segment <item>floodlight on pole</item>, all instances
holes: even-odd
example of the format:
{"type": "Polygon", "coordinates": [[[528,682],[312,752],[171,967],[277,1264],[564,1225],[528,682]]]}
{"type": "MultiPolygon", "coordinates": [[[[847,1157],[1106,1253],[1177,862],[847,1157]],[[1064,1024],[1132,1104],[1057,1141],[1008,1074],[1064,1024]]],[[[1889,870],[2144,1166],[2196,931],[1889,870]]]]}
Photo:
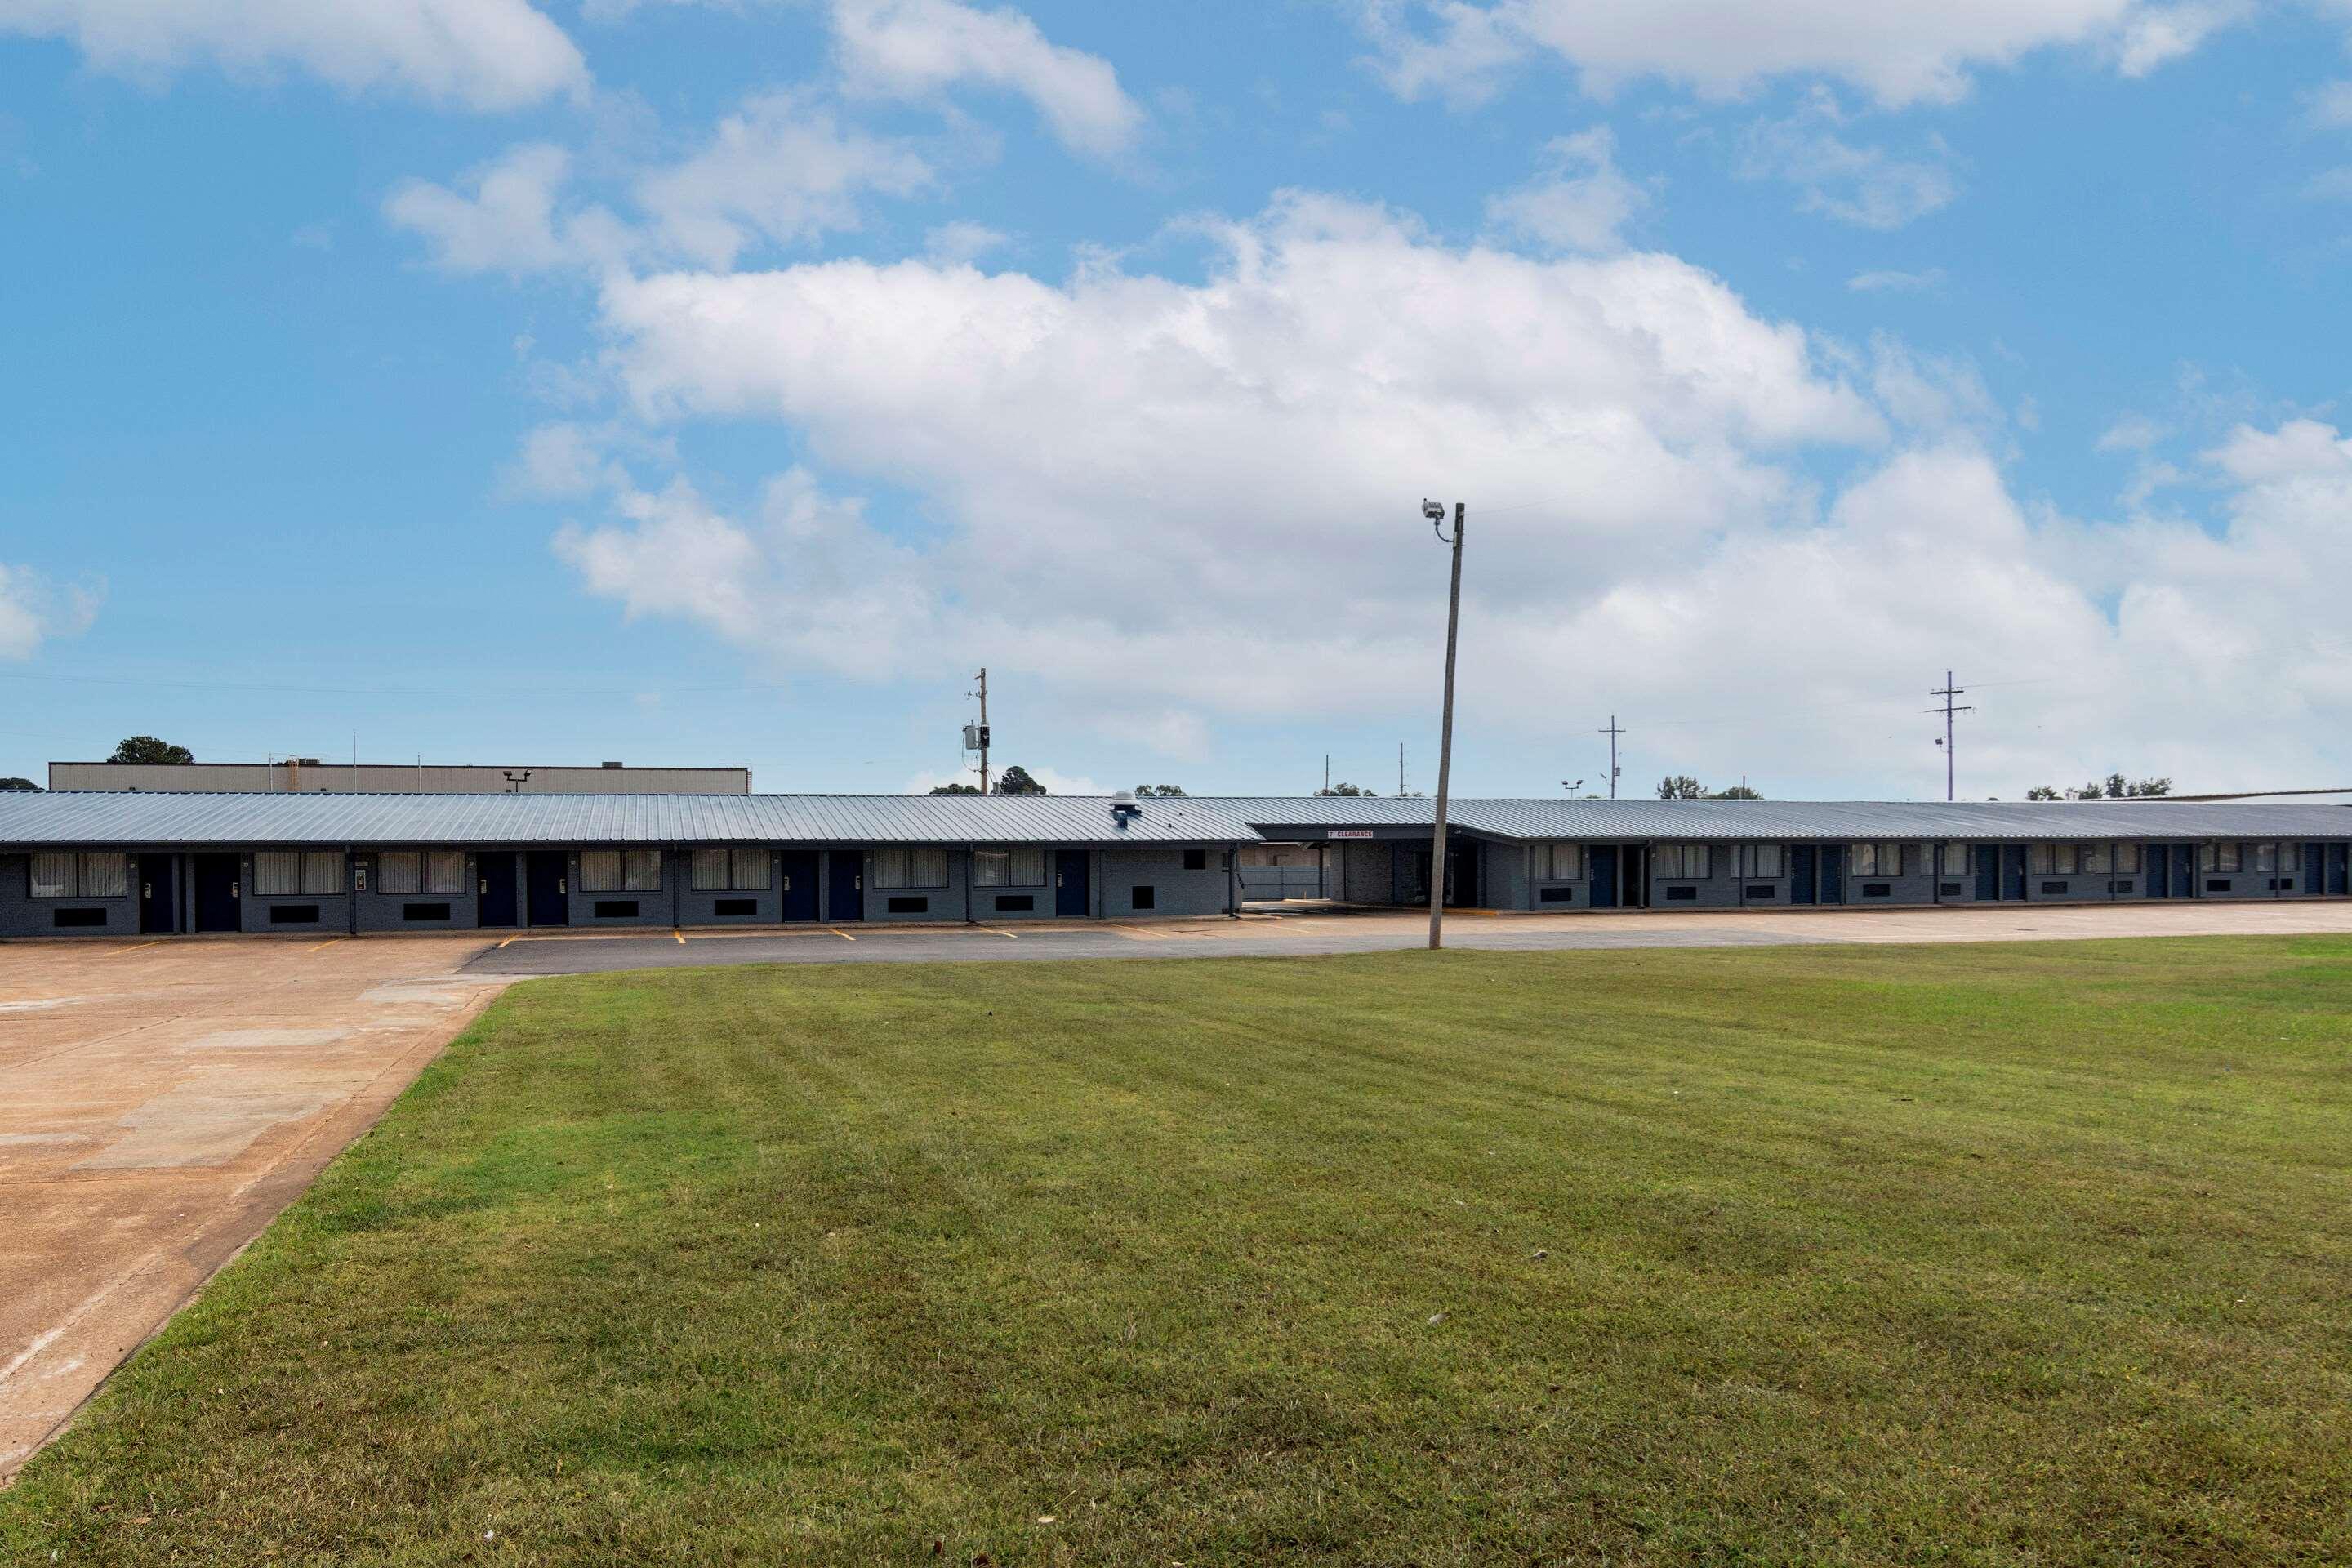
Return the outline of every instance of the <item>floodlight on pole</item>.
{"type": "Polygon", "coordinates": [[[1452,559],[1441,727],[1440,760],[1433,833],[1432,867],[1430,879],[1430,950],[1442,948],[1443,911],[1447,881],[1447,822],[1450,787],[1450,757],[1454,711],[1463,542],[1465,531],[1466,503],[1454,503],[1453,534],[1449,540],[1444,529],[1444,504],[1424,499],[1421,514],[1430,522],[1439,542],[1450,546],[1452,559]]]}

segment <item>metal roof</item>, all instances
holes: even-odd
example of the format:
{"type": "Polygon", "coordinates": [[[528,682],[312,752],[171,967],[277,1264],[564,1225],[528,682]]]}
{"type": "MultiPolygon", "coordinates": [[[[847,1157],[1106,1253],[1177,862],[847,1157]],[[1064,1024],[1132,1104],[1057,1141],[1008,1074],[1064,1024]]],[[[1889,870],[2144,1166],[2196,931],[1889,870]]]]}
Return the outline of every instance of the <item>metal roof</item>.
{"type": "Polygon", "coordinates": [[[346,845],[684,843],[867,844],[902,842],[1083,844],[1249,842],[1259,837],[1244,821],[1213,802],[1148,798],[1122,820],[1108,798],[1047,795],[424,795],[0,792],[0,845],[346,845]]]}
{"type": "MultiPolygon", "coordinates": [[[[1048,795],[423,795],[0,792],[0,846],[87,845],[487,845],[638,843],[876,844],[880,843],[1239,843],[1347,827],[1428,827],[1435,804],[1427,798],[1279,797],[1141,799],[1123,826],[1108,798],[1048,795]]],[[[1955,803],[1584,800],[1454,799],[1448,820],[1466,832],[1507,839],[1851,840],[1855,839],[2054,840],[2352,837],[2352,810],[2335,805],[2165,802],[1955,803]]]]}
{"type": "MultiPolygon", "coordinates": [[[[2352,837],[2352,809],[2338,805],[2189,803],[2148,799],[2117,801],[1927,803],[1708,800],[1527,799],[1454,799],[1449,803],[1449,825],[1498,838],[1759,840],[1981,839],[2057,840],[2352,837]]],[[[1259,827],[1264,837],[1280,838],[1286,829],[1426,826],[1433,822],[1434,801],[1419,797],[1271,797],[1204,801],[1259,827]]]]}

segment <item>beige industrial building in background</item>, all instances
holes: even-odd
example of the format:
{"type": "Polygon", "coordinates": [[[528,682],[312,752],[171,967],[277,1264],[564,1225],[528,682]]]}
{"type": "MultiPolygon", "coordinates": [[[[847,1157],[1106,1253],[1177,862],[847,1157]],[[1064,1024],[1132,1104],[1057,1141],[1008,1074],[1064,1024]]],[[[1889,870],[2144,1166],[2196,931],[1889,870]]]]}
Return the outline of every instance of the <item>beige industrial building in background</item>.
{"type": "Polygon", "coordinates": [[[738,767],[631,767],[615,761],[594,765],[452,765],[413,763],[349,763],[291,758],[266,763],[122,763],[105,762],[52,762],[48,766],[48,789],[59,792],[458,794],[578,794],[749,795],[751,789],[751,770],[738,767]]]}

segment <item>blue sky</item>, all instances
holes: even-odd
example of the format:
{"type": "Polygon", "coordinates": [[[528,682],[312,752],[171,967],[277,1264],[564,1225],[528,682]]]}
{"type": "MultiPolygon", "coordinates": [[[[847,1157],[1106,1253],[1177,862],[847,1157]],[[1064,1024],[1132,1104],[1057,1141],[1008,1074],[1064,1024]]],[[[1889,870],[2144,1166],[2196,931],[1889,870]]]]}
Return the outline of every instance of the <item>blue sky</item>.
{"type": "Polygon", "coordinates": [[[1677,771],[1792,795],[1934,795],[1943,784],[1926,695],[1948,665],[1977,690],[1963,731],[1962,792],[2003,795],[2121,769],[2211,788],[2340,784],[2352,768],[2352,450],[2341,435],[2345,204],[2352,195],[2352,7],[2324,0],[2064,0],[1906,8],[1874,0],[1792,0],[1764,23],[1740,0],[1373,0],[1167,7],[818,0],[0,0],[0,774],[155,731],[221,760],[296,752],[370,760],[748,763],[763,789],[902,790],[954,775],[971,669],[990,666],[999,754],[1072,788],[1161,781],[1242,794],[1354,781],[1432,786],[1444,558],[1415,515],[1423,493],[1471,505],[1457,788],[1534,795],[1603,775],[1608,715],[1625,723],[1627,787],[1677,771]]]}

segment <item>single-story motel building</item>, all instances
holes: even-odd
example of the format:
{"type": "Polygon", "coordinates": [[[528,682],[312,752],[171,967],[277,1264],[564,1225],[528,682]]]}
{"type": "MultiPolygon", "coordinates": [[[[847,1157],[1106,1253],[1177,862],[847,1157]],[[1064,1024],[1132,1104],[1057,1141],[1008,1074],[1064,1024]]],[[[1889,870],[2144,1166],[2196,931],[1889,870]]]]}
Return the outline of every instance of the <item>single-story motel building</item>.
{"type": "MultiPolygon", "coordinates": [[[[1312,846],[1322,894],[1349,904],[1413,906],[1428,900],[1433,802],[1417,797],[1114,798],[1027,795],[418,795],[18,792],[0,795],[0,937],[751,925],[864,921],[1123,921],[1238,913],[1251,897],[1244,853],[1271,844],[1312,846]]],[[[1508,911],[2087,902],[2147,899],[2266,900],[2347,896],[2352,809],[2330,805],[2133,801],[1963,804],[1492,799],[1452,802],[1445,858],[1449,903],[1508,911]]]]}

